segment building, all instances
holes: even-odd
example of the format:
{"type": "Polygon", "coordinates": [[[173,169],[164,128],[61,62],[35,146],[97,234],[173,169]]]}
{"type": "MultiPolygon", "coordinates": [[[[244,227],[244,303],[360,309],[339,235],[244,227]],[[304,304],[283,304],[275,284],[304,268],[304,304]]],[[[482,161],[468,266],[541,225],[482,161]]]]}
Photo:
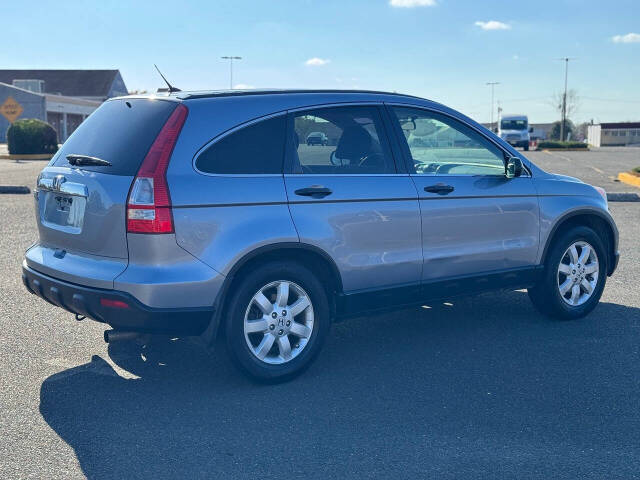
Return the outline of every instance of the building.
{"type": "Polygon", "coordinates": [[[550,137],[553,126],[553,123],[530,123],[529,126],[534,130],[530,133],[530,137],[532,141],[539,140],[546,140],[550,137]]]}
{"type": "Polygon", "coordinates": [[[617,122],[613,123],[603,123],[588,126],[587,135],[587,139],[589,144],[595,147],[608,146],[623,146],[636,145],[640,146],[640,122],[617,122]]]}
{"type": "Polygon", "coordinates": [[[128,94],[127,89],[119,70],[0,70],[0,142],[6,142],[6,132],[10,124],[19,119],[26,118],[36,118],[50,123],[58,133],[58,140],[63,143],[86,117],[108,98],[128,94]]]}

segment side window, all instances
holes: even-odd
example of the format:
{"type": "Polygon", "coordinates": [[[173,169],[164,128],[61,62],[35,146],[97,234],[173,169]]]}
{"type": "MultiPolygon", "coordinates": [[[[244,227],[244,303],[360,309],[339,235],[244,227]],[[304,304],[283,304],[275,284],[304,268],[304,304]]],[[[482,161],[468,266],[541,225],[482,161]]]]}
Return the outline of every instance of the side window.
{"type": "Polygon", "coordinates": [[[395,173],[395,168],[377,107],[358,106],[356,107],[346,107],[324,108],[293,114],[293,142],[294,172],[308,174],[374,174],[395,173]]]}
{"type": "Polygon", "coordinates": [[[505,169],[503,152],[480,135],[461,123],[439,114],[418,109],[401,107],[392,108],[404,134],[416,174],[439,175],[504,175],[505,169]]]}
{"type": "Polygon", "coordinates": [[[281,174],[283,165],[286,117],[282,115],[255,123],[240,129],[226,136],[211,145],[199,155],[196,161],[196,167],[203,172],[217,174],[281,174]]]}

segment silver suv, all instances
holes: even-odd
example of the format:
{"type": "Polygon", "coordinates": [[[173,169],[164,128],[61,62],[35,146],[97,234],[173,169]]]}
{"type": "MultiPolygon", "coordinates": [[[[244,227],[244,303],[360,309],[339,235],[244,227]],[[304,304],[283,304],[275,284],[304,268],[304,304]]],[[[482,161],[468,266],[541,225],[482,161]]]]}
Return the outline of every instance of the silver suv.
{"type": "Polygon", "coordinates": [[[303,371],[317,355],[328,334],[331,322],[345,317],[486,290],[527,288],[534,305],[543,313],[562,319],[580,318],[593,310],[618,262],[618,234],[603,191],[572,178],[545,173],[495,135],[467,117],[440,104],[407,95],[360,91],[175,92],[164,96],[133,96],[108,100],[79,127],[40,174],[34,198],[40,240],[26,252],[22,273],[27,290],[77,315],[110,324],[104,339],[129,338],[141,332],[201,336],[210,346],[219,332],[236,364],[251,377],[267,381],[285,380],[303,371]],[[312,131],[337,141],[307,145],[312,131]]]}

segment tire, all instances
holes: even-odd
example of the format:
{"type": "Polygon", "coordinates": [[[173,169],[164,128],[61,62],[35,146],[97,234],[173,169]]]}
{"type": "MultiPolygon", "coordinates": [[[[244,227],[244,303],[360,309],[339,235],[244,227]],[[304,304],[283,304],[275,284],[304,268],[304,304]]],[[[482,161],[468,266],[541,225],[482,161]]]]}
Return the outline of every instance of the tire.
{"type": "Polygon", "coordinates": [[[528,144],[523,147],[524,149],[524,151],[529,151],[529,146],[528,144]]]}
{"type": "Polygon", "coordinates": [[[319,353],[330,329],[330,312],[327,294],[322,284],[310,270],[296,263],[279,261],[267,263],[250,271],[240,279],[227,306],[228,315],[225,320],[227,349],[235,365],[250,377],[261,382],[274,383],[290,380],[308,368],[319,353]],[[288,301],[283,308],[278,304],[282,283],[288,283],[288,301]],[[261,309],[254,299],[261,291],[264,298],[261,309]],[[297,313],[290,307],[299,308],[305,304],[304,297],[310,305],[297,313]],[[291,352],[286,353],[286,344],[291,352]],[[297,307],[293,304],[301,300],[297,307]],[[260,353],[266,356],[259,358],[260,353]]]}
{"type": "Polygon", "coordinates": [[[549,248],[542,276],[537,285],[527,291],[534,305],[541,313],[557,319],[566,320],[578,319],[587,315],[597,306],[605,286],[608,260],[604,243],[595,231],[587,227],[579,226],[570,229],[559,236],[549,248]],[[597,264],[597,279],[592,274],[584,273],[593,269],[593,258],[589,253],[586,266],[583,261],[578,268],[567,268],[567,262],[571,262],[571,255],[568,250],[573,244],[577,244],[576,253],[583,254],[584,244],[590,247],[595,253],[597,264]],[[574,297],[572,292],[577,283],[579,290],[579,295],[575,304],[570,304],[574,297]],[[588,297],[586,289],[582,286],[585,280],[591,287],[592,291],[588,297]],[[571,288],[562,296],[560,283],[571,288]],[[559,272],[561,261],[567,274],[559,272]],[[571,280],[576,278],[576,283],[571,280]]]}

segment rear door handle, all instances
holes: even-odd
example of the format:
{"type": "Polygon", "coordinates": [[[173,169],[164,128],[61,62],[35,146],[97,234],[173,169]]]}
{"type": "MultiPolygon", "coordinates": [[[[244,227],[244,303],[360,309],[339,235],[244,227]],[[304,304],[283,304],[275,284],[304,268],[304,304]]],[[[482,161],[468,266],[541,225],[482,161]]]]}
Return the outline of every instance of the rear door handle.
{"type": "Polygon", "coordinates": [[[455,190],[453,186],[442,183],[439,183],[434,185],[424,187],[424,191],[432,193],[436,193],[440,195],[445,195],[450,193],[455,190]]]}
{"type": "Polygon", "coordinates": [[[323,198],[328,195],[332,194],[332,190],[326,187],[319,185],[312,185],[312,186],[299,189],[295,190],[295,194],[301,196],[308,196],[314,198],[323,198]]]}

